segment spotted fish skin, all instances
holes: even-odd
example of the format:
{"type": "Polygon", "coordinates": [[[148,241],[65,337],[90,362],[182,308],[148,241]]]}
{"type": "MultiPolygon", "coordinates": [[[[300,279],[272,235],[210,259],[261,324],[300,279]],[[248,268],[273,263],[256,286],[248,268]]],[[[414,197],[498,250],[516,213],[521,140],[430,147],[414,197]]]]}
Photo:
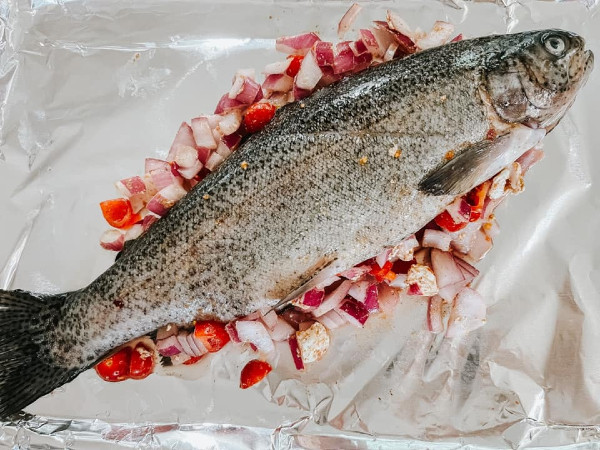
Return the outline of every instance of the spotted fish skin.
{"type": "MultiPolygon", "coordinates": [[[[559,120],[590,72],[592,58],[579,37],[556,29],[510,35],[487,37],[450,44],[376,66],[318,91],[310,97],[280,109],[271,124],[250,138],[215,172],[198,185],[132,245],[116,263],[83,290],[66,295],[48,323],[45,339],[39,344],[38,355],[66,373],[62,383],[92,365],[113,348],[170,322],[187,323],[199,318],[229,320],[275,304],[322,272],[335,274],[379,253],[386,246],[394,245],[429,222],[458,194],[453,192],[430,194],[420,182],[447,162],[450,150],[458,156],[489,137],[490,128],[505,133],[522,123],[552,126],[559,120]],[[562,77],[564,70],[578,71],[568,85],[551,84],[555,90],[540,93],[554,99],[549,106],[553,114],[550,120],[547,109],[531,107],[514,120],[505,101],[522,102],[526,93],[534,99],[537,86],[548,80],[536,78],[529,92],[517,89],[537,73],[530,68],[543,63],[557,69],[553,76],[562,77]],[[563,39],[570,51],[554,61],[542,52],[549,35],[563,39]],[[508,94],[498,86],[502,78],[512,90],[508,94]]],[[[16,407],[14,402],[5,402],[0,374],[0,412],[16,407]]],[[[468,177],[476,168],[465,166],[451,176],[468,177]]],[[[0,303],[9,302],[10,293],[0,293],[0,303]]],[[[36,398],[23,397],[19,407],[36,398]]],[[[476,183],[464,184],[464,192],[476,183]]]]}

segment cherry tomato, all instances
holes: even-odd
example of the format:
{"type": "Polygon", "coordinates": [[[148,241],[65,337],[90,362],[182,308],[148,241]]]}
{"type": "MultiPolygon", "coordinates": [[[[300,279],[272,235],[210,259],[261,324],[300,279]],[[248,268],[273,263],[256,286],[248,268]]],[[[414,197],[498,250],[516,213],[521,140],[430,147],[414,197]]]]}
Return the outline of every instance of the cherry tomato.
{"type": "MultiPolygon", "coordinates": [[[[374,276],[377,282],[381,282],[382,281],[388,277],[388,273],[391,271],[393,264],[391,261],[387,261],[382,268],[375,262],[372,263],[370,272],[369,273],[374,276]]],[[[394,276],[395,279],[395,273],[394,276]]]]}
{"type": "Polygon", "coordinates": [[[435,218],[435,223],[443,229],[447,231],[452,232],[462,229],[466,226],[468,222],[462,222],[458,223],[454,222],[452,217],[447,210],[446,209],[435,218]]]}
{"type": "Polygon", "coordinates": [[[242,369],[240,381],[240,388],[245,389],[252,386],[257,383],[261,381],[272,369],[271,365],[267,362],[255,359],[248,362],[244,368],[242,369]]]}
{"type": "Polygon", "coordinates": [[[491,181],[489,180],[474,188],[466,195],[466,199],[467,203],[471,206],[470,221],[471,223],[479,219],[482,215],[486,197],[488,192],[491,185],[491,181]]]}
{"type": "Polygon", "coordinates": [[[115,382],[122,381],[129,378],[131,357],[132,351],[131,347],[125,347],[102,361],[95,366],[95,369],[99,376],[106,381],[111,382],[115,382]]]}
{"type": "Polygon", "coordinates": [[[291,77],[295,77],[299,71],[300,69],[301,64],[304,57],[301,55],[291,55],[287,58],[291,60],[285,73],[291,77]]]}
{"type": "Polygon", "coordinates": [[[131,203],[126,199],[120,198],[118,199],[108,200],[100,203],[103,216],[110,225],[116,228],[126,228],[136,223],[140,218],[139,214],[133,214],[131,203]]]}
{"type": "Polygon", "coordinates": [[[225,324],[215,321],[210,320],[208,321],[201,321],[196,323],[195,328],[195,337],[198,338],[209,352],[217,352],[222,348],[231,340],[225,328],[225,324]]]}
{"type": "Polygon", "coordinates": [[[154,364],[154,356],[152,351],[142,343],[140,342],[135,347],[132,352],[131,357],[129,377],[133,379],[141,379],[145,378],[153,372],[154,364]]]}
{"type": "Polygon", "coordinates": [[[201,359],[202,359],[204,355],[200,356],[194,356],[190,357],[187,361],[183,362],[184,365],[192,365],[196,363],[201,359]]]}
{"type": "Polygon", "coordinates": [[[262,129],[271,121],[274,116],[276,111],[276,107],[269,103],[255,103],[250,105],[246,111],[244,118],[244,124],[247,131],[251,133],[254,133],[262,129]]]}

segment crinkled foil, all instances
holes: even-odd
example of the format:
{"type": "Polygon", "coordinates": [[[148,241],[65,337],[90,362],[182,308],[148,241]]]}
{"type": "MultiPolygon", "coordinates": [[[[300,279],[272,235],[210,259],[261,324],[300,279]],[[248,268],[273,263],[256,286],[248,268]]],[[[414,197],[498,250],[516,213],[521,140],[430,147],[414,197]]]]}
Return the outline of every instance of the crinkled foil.
{"type": "MultiPolygon", "coordinates": [[[[239,357],[233,349],[219,353],[188,379],[154,375],[142,381],[104,383],[91,370],[27,408],[26,413],[1,427],[0,445],[5,448],[167,448],[171,449],[322,448],[531,448],[535,447],[600,448],[600,176],[600,158],[595,138],[600,101],[600,76],[597,68],[566,118],[545,140],[546,158],[527,175],[525,192],[504,204],[497,214],[503,231],[483,263],[477,287],[488,303],[488,324],[458,343],[437,338],[425,329],[426,306],[417,302],[401,302],[394,316],[373,318],[361,332],[351,327],[335,331],[328,356],[305,373],[293,371],[289,354],[282,348],[278,367],[258,389],[238,390],[239,357]]],[[[85,286],[109,266],[114,255],[100,249],[97,238],[106,227],[97,202],[114,197],[113,181],[142,172],[145,156],[164,157],[179,123],[213,108],[237,68],[256,67],[284,58],[273,50],[276,36],[314,30],[333,40],[338,21],[350,4],[336,1],[222,1],[152,0],[131,3],[117,0],[0,0],[0,287],[46,292],[67,291],[85,286]]],[[[467,37],[557,26],[580,33],[600,56],[600,23],[597,2],[506,1],[502,2],[416,1],[365,2],[356,28],[383,17],[390,7],[412,24],[428,30],[435,20],[449,20],[467,37]]]]}

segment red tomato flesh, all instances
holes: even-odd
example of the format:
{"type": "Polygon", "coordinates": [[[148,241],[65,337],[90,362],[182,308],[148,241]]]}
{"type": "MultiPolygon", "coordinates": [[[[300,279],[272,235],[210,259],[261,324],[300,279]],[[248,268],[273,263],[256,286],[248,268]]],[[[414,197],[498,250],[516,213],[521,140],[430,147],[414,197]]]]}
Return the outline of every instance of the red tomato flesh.
{"type": "Polygon", "coordinates": [[[131,357],[129,375],[131,379],[141,379],[145,378],[153,372],[154,366],[154,355],[152,351],[142,343],[140,342],[135,347],[132,352],[131,357]]]}
{"type": "Polygon", "coordinates": [[[291,77],[295,77],[299,71],[301,66],[302,61],[304,57],[301,55],[291,55],[287,58],[291,60],[290,61],[289,65],[285,73],[291,77]]]}
{"type": "Polygon", "coordinates": [[[201,341],[209,352],[217,352],[222,348],[231,340],[225,328],[225,324],[215,321],[209,320],[211,321],[201,321],[196,323],[194,332],[196,337],[201,341]]]}
{"type": "Polygon", "coordinates": [[[272,369],[271,365],[267,362],[255,359],[248,362],[244,368],[242,369],[240,381],[240,388],[245,389],[252,386],[257,383],[261,381],[272,369]]]}
{"type": "Polygon", "coordinates": [[[104,217],[109,224],[110,225],[116,228],[125,228],[130,226],[137,222],[141,217],[137,214],[133,214],[131,203],[126,199],[121,198],[117,199],[109,200],[99,203],[104,217]]]}
{"type": "Polygon", "coordinates": [[[132,351],[131,347],[125,347],[102,361],[95,366],[95,369],[99,376],[106,381],[111,382],[115,382],[122,381],[129,378],[131,357],[132,351]]]}
{"type": "Polygon", "coordinates": [[[246,111],[244,118],[244,123],[246,130],[251,133],[257,132],[264,128],[272,119],[274,116],[276,111],[276,107],[269,103],[255,103],[250,105],[246,111]]]}
{"type": "Polygon", "coordinates": [[[458,223],[454,222],[453,218],[447,210],[446,209],[435,218],[435,223],[440,227],[445,230],[451,232],[457,231],[464,228],[468,222],[462,222],[458,223]]]}

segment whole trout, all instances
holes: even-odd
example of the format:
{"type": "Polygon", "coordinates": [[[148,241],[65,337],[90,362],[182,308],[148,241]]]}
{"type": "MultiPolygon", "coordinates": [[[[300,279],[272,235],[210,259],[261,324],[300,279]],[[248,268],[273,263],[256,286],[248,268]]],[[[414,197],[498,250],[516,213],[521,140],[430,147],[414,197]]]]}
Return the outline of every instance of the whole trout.
{"type": "Polygon", "coordinates": [[[81,373],[118,346],[170,322],[185,324],[199,318],[233,319],[264,307],[271,307],[397,243],[429,222],[452,200],[493,175],[539,141],[563,117],[591,70],[594,58],[581,37],[558,29],[488,37],[449,44],[376,66],[316,92],[312,97],[281,108],[266,129],[250,137],[218,170],[203,181],[125,251],[120,259],[88,286],[78,291],[54,296],[37,295],[22,291],[0,291],[0,415],[12,414],[81,373]]]}

